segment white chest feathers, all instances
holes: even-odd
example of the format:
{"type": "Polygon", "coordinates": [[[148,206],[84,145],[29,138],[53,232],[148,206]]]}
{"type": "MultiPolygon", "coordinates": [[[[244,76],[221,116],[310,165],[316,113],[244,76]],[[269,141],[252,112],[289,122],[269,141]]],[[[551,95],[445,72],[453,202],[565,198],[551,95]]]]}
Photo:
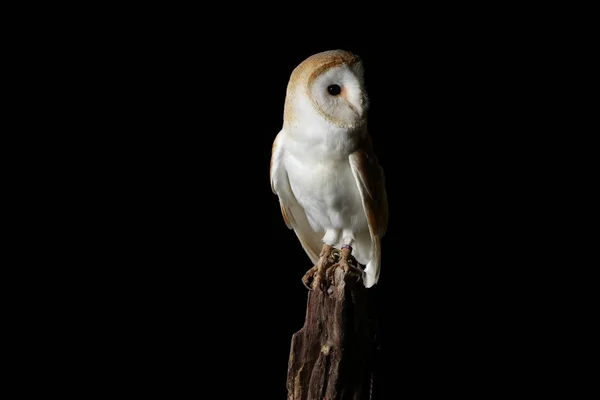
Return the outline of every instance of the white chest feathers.
{"type": "Polygon", "coordinates": [[[312,228],[317,231],[324,231],[330,229],[337,229],[341,230],[348,229],[356,232],[368,229],[360,195],[356,182],[347,159],[337,160],[316,161],[311,157],[303,159],[289,153],[285,158],[285,167],[287,171],[291,188],[298,202],[304,209],[312,228]]]}

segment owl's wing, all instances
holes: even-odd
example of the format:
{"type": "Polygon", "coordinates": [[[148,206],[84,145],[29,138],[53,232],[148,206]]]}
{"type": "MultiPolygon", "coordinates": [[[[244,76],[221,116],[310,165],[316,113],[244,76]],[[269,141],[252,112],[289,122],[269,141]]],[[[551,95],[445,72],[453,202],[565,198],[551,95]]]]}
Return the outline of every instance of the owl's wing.
{"type": "Polygon", "coordinates": [[[385,234],[387,230],[388,220],[388,202],[386,190],[384,173],[373,150],[371,139],[367,134],[358,150],[354,152],[349,156],[349,160],[351,168],[362,198],[363,205],[369,226],[369,230],[372,242],[372,256],[367,269],[373,274],[371,279],[377,281],[379,274],[379,268],[381,261],[381,239],[385,234]]]}
{"type": "Polygon", "coordinates": [[[318,260],[322,245],[322,234],[314,231],[309,223],[304,209],[297,201],[291,188],[286,170],[283,161],[283,146],[281,146],[282,134],[282,130],[274,140],[272,150],[270,166],[270,178],[272,191],[278,196],[282,215],[287,227],[294,230],[303,248],[313,263],[315,264],[318,260]]]}

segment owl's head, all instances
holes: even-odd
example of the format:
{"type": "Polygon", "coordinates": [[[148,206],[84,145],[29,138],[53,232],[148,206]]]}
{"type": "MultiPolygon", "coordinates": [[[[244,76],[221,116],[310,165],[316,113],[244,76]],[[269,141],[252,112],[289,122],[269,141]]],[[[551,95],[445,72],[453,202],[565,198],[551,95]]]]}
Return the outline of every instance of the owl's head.
{"type": "Polygon", "coordinates": [[[309,57],[297,66],[293,71],[288,84],[284,117],[285,122],[296,121],[306,118],[321,118],[326,122],[342,128],[353,128],[363,125],[367,120],[368,98],[364,84],[363,65],[361,59],[356,55],[344,50],[332,50],[315,54],[309,57]]]}

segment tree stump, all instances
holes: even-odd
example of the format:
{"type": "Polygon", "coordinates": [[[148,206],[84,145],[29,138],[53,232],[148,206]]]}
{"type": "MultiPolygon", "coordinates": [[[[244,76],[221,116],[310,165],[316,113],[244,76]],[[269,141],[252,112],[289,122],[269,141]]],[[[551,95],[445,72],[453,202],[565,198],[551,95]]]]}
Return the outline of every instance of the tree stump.
{"type": "MultiPolygon", "coordinates": [[[[309,291],[304,326],[293,335],[288,365],[287,382],[288,400],[376,400],[373,395],[376,343],[376,326],[375,309],[370,298],[370,290],[363,286],[362,280],[353,275],[345,274],[341,267],[335,270],[335,283],[324,290],[319,288],[309,291]]],[[[338,251],[334,256],[340,257],[338,251]]]]}

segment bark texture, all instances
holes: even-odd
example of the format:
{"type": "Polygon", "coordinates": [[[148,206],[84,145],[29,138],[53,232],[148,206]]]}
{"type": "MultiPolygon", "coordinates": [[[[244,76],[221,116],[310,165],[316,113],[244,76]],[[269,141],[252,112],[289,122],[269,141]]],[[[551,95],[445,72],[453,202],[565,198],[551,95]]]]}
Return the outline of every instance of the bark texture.
{"type": "Polygon", "coordinates": [[[288,400],[377,400],[373,394],[375,381],[376,323],[375,308],[369,297],[371,289],[366,289],[363,285],[362,280],[351,274],[345,274],[341,268],[336,268],[334,284],[323,290],[319,288],[309,291],[304,327],[292,336],[287,378],[288,400]]]}

